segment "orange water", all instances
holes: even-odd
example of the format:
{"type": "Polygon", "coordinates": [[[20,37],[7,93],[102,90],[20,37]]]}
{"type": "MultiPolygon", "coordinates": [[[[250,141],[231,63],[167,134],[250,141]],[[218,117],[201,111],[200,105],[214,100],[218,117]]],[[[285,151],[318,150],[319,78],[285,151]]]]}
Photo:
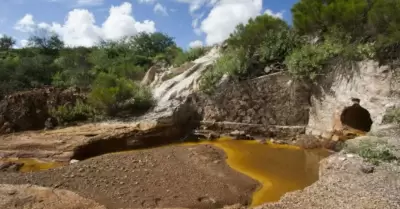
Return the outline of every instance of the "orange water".
{"type": "MultiPolygon", "coordinates": [[[[199,142],[202,144],[212,144],[224,150],[227,155],[227,163],[234,169],[260,182],[262,186],[258,190],[253,193],[252,206],[256,206],[266,202],[278,201],[285,193],[305,188],[310,185],[318,179],[318,175],[319,161],[329,155],[328,151],[322,150],[304,150],[294,146],[286,145],[261,144],[255,141],[221,140],[211,142],[199,142]]],[[[199,143],[187,143],[187,145],[199,144],[199,143]]]]}

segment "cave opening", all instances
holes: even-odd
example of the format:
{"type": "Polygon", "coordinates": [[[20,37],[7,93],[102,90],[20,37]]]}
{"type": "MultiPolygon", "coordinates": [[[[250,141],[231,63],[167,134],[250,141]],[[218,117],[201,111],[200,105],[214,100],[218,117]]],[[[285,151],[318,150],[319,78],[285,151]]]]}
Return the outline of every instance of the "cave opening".
{"type": "Polygon", "coordinates": [[[340,119],[341,119],[342,124],[351,128],[359,130],[364,132],[368,132],[372,129],[371,128],[373,122],[370,115],[369,111],[360,105],[360,99],[356,98],[352,98],[353,105],[347,107],[342,111],[340,119]]]}

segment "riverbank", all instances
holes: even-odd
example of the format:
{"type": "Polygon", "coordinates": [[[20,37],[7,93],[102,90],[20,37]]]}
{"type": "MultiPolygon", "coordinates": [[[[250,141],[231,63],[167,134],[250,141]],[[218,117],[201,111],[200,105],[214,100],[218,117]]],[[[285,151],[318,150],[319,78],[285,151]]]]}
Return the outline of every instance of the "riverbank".
{"type": "Polygon", "coordinates": [[[13,184],[31,184],[69,190],[93,200],[109,208],[177,207],[194,208],[220,208],[224,206],[237,204],[246,205],[259,205],[267,201],[276,201],[286,192],[302,189],[318,179],[318,161],[325,156],[320,153],[302,150],[293,146],[261,144],[254,141],[220,140],[215,142],[190,143],[140,150],[108,154],[86,160],[63,167],[45,171],[29,173],[19,173],[5,172],[0,177],[0,183],[13,184]]]}

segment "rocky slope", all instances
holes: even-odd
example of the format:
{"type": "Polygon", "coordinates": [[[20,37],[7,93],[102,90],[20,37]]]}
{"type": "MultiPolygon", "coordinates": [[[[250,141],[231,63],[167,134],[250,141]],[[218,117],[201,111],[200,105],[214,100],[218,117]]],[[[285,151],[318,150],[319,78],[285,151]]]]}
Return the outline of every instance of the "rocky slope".
{"type": "Polygon", "coordinates": [[[80,94],[79,89],[70,89],[64,90],[51,87],[48,88],[36,89],[28,91],[15,93],[7,96],[0,101],[0,134],[11,133],[17,131],[36,130],[44,128],[46,120],[51,117],[49,112],[53,108],[55,108],[61,105],[70,104],[74,104],[77,99],[84,99],[84,95],[80,94]]]}

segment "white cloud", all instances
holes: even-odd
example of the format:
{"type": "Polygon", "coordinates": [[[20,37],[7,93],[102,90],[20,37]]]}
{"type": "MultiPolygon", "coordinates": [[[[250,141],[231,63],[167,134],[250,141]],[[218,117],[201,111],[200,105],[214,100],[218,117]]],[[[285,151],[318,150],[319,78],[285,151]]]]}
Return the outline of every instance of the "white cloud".
{"type": "Polygon", "coordinates": [[[26,39],[20,41],[20,46],[23,48],[27,46],[28,44],[28,40],[24,40],[26,39]]]}
{"type": "Polygon", "coordinates": [[[199,21],[199,19],[198,18],[194,18],[192,22],[192,26],[193,28],[197,28],[199,21]]]}
{"type": "Polygon", "coordinates": [[[104,4],[104,0],[47,0],[48,2],[57,3],[67,3],[72,5],[76,7],[93,6],[97,6],[102,5],[104,4]]]}
{"type": "Polygon", "coordinates": [[[267,14],[273,17],[283,19],[283,17],[284,11],[274,13],[272,10],[268,9],[265,9],[267,10],[263,13],[266,14],[267,14]]]}
{"type": "Polygon", "coordinates": [[[168,16],[168,13],[166,7],[162,5],[159,3],[157,3],[154,7],[153,11],[157,14],[163,15],[164,16],[168,16]]]}
{"type": "Polygon", "coordinates": [[[189,11],[192,13],[200,9],[204,6],[209,5],[207,6],[212,6],[218,2],[220,0],[175,0],[178,2],[185,3],[189,4],[189,11]]]}
{"type": "Polygon", "coordinates": [[[35,23],[32,15],[27,15],[16,23],[15,29],[25,32],[32,32],[34,29],[41,28],[53,31],[60,35],[65,43],[70,46],[92,46],[102,39],[106,39],[117,40],[126,36],[136,35],[139,32],[147,32],[152,33],[156,31],[155,24],[152,20],[146,20],[142,22],[137,22],[132,15],[132,5],[126,1],[119,6],[112,6],[109,11],[109,15],[102,25],[97,25],[93,13],[92,13],[85,9],[75,9],[69,12],[64,23],[63,24],[52,22],[54,23],[35,23]]]}
{"type": "Polygon", "coordinates": [[[251,18],[253,18],[261,14],[262,6],[262,0],[220,0],[212,9],[209,14],[202,22],[200,27],[202,32],[206,33],[206,41],[207,45],[210,45],[221,42],[228,38],[230,33],[232,33],[237,25],[241,23],[245,23],[251,18]]]}
{"type": "Polygon", "coordinates": [[[203,46],[203,42],[199,40],[195,40],[197,41],[193,41],[189,43],[189,47],[191,48],[202,47],[203,46]]]}
{"type": "Polygon", "coordinates": [[[138,0],[139,3],[144,4],[142,3],[149,4],[153,4],[157,1],[155,0],[138,0]]]}
{"type": "Polygon", "coordinates": [[[25,16],[18,21],[14,27],[15,29],[20,31],[23,32],[33,32],[33,31],[35,28],[35,23],[33,19],[33,15],[29,14],[26,14],[25,16]]]}
{"type": "Polygon", "coordinates": [[[104,0],[77,0],[77,5],[80,6],[95,6],[102,5],[104,2],[104,0]]]}
{"type": "Polygon", "coordinates": [[[194,31],[195,34],[199,36],[202,34],[202,30],[199,28],[195,28],[194,31]]]}

